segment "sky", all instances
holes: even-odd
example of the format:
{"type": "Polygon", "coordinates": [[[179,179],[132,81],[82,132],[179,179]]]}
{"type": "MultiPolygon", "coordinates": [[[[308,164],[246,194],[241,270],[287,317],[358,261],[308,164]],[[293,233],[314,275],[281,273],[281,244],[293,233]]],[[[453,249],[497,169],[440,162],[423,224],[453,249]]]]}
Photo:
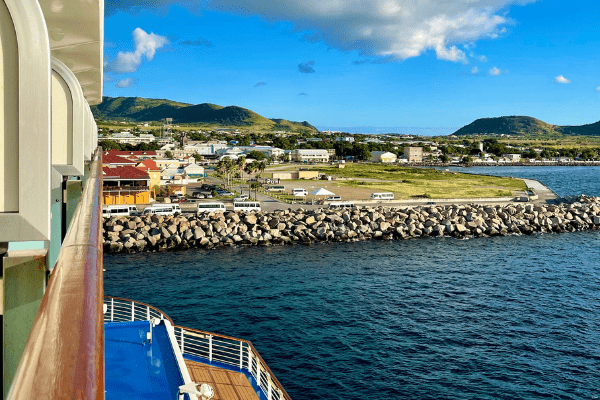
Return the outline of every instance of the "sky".
{"type": "Polygon", "coordinates": [[[319,128],[362,133],[381,132],[448,134],[478,118],[512,115],[531,116],[555,125],[580,125],[600,121],[600,1],[582,0],[572,3],[558,0],[115,0],[105,0],[105,97],[134,96],[167,99],[194,104],[211,103],[223,106],[234,105],[250,109],[266,117],[309,122],[319,128]]]}

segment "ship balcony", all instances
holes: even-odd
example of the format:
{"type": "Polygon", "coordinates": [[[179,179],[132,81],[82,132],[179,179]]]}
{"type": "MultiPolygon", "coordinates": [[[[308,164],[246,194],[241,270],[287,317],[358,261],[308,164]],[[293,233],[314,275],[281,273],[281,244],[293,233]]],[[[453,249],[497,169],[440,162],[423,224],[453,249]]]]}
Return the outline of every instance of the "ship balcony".
{"type": "MultiPolygon", "coordinates": [[[[252,344],[246,340],[175,325],[167,315],[158,309],[143,303],[127,299],[106,296],[104,300],[105,360],[106,377],[105,381],[106,399],[126,399],[132,400],[159,397],[176,398],[180,395],[179,388],[183,386],[209,384],[214,391],[214,400],[291,400],[288,395],[252,344]]],[[[186,400],[197,398],[186,394],[186,400]]]]}

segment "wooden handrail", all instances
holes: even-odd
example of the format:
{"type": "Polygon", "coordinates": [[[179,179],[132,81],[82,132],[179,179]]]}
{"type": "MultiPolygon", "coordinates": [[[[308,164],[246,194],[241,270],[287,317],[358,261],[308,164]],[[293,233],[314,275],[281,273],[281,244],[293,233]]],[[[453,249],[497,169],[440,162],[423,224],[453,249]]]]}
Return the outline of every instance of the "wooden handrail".
{"type": "Polygon", "coordinates": [[[102,191],[101,148],[97,149],[83,193],[68,230],[44,295],[7,399],[104,399],[104,341],[103,318],[103,268],[101,200],[102,191]]]}

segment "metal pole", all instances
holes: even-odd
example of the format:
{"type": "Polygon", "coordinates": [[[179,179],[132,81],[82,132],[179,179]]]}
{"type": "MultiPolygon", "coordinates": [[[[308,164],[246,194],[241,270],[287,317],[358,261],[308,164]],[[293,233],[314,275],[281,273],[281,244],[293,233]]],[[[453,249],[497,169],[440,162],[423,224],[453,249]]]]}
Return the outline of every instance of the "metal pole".
{"type": "Polygon", "coordinates": [[[213,356],[213,337],[211,334],[209,337],[209,362],[212,362],[213,356]]]}
{"type": "Polygon", "coordinates": [[[147,308],[147,320],[149,321],[151,320],[150,315],[150,310],[148,305],[147,308]]]}
{"type": "Polygon", "coordinates": [[[184,351],[184,330],[185,329],[181,328],[180,338],[181,344],[181,352],[183,355],[184,351]]]}
{"type": "Polygon", "coordinates": [[[114,300],[115,299],[111,298],[111,308],[110,321],[113,322],[114,318],[113,320],[114,314],[114,300]]]}
{"type": "Polygon", "coordinates": [[[272,400],[272,389],[271,378],[269,373],[266,374],[267,378],[267,382],[268,386],[267,389],[267,394],[268,400],[272,400]]]}
{"type": "Polygon", "coordinates": [[[241,371],[243,368],[243,343],[244,342],[240,341],[240,348],[239,365],[241,371]]]}
{"type": "Polygon", "coordinates": [[[136,320],[134,319],[135,315],[135,304],[133,300],[131,303],[131,321],[132,321],[136,320]]]}

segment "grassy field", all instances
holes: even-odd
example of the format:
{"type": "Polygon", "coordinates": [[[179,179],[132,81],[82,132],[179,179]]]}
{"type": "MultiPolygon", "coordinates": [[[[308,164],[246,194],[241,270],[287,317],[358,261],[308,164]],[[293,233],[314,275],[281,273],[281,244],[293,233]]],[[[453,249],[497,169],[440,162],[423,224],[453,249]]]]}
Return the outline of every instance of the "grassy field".
{"type": "Polygon", "coordinates": [[[498,197],[511,196],[517,192],[526,190],[526,185],[521,179],[501,178],[450,172],[444,172],[431,169],[411,168],[373,164],[347,164],[345,168],[341,169],[330,167],[319,167],[319,171],[338,177],[346,178],[349,180],[337,180],[336,185],[368,189],[374,192],[394,192],[397,198],[414,198],[423,197],[435,199],[440,198],[459,198],[498,197]]]}

